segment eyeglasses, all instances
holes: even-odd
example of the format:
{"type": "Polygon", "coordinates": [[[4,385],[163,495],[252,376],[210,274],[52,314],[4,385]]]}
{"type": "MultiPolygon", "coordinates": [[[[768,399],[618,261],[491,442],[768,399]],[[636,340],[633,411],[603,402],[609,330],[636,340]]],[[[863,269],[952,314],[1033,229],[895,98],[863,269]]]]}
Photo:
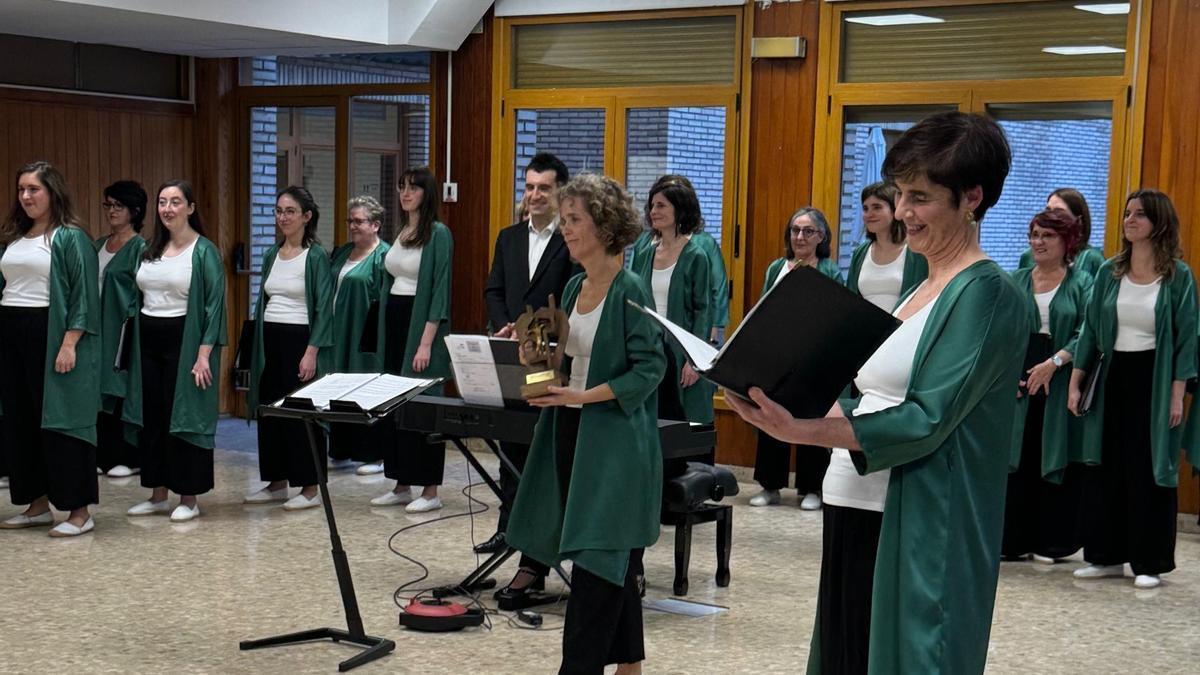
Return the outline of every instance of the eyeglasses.
{"type": "Polygon", "coordinates": [[[104,210],[118,211],[127,208],[124,204],[117,202],[109,202],[105,201],[107,202],[102,202],[101,207],[104,210]]]}
{"type": "Polygon", "coordinates": [[[805,227],[801,228],[795,227],[790,227],[789,231],[792,236],[799,236],[807,239],[821,234],[821,230],[814,227],[805,227]]]}
{"type": "Polygon", "coordinates": [[[361,227],[369,224],[371,221],[367,219],[363,219],[347,218],[344,223],[348,226],[354,226],[361,227]]]}
{"type": "Polygon", "coordinates": [[[1052,241],[1060,237],[1059,233],[1053,232],[1047,233],[1030,233],[1027,239],[1031,242],[1040,241],[1038,242],[1052,241]]]}
{"type": "Polygon", "coordinates": [[[298,209],[293,207],[282,208],[276,207],[274,211],[275,216],[283,216],[294,217],[300,214],[302,212],[298,209]]]}

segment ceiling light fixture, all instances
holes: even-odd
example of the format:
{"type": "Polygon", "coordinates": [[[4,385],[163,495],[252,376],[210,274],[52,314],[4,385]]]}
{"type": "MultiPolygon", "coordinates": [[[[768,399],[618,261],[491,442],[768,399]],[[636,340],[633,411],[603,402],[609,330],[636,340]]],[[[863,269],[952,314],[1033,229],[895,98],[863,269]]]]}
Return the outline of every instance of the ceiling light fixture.
{"type": "Polygon", "coordinates": [[[935,17],[909,13],[911,14],[898,14],[846,17],[846,22],[876,26],[889,26],[945,23],[944,19],[935,17]]]}
{"type": "Polygon", "coordinates": [[[1102,45],[1096,45],[1094,46],[1060,46],[1046,47],[1042,49],[1043,52],[1060,55],[1089,55],[1112,54],[1125,53],[1125,49],[1102,45]]]}
{"type": "Polygon", "coordinates": [[[1117,15],[1130,13],[1130,3],[1098,3],[1080,4],[1074,5],[1075,9],[1088,12],[1105,15],[1117,15]]]}

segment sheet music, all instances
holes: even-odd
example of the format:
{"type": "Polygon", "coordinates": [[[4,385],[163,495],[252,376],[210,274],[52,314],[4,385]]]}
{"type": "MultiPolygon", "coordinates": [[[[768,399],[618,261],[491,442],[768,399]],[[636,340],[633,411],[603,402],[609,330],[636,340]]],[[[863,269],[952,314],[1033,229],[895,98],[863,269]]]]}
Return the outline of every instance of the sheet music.
{"type": "Polygon", "coordinates": [[[455,383],[463,400],[469,403],[500,407],[504,405],[500,382],[488,337],[477,335],[451,335],[445,337],[455,376],[455,383]]]}
{"type": "MultiPolygon", "coordinates": [[[[291,396],[297,398],[304,398],[312,400],[314,407],[321,409],[327,409],[330,399],[338,398],[347,392],[352,390],[377,377],[376,373],[332,373],[317,380],[294,392],[291,396]]],[[[273,403],[274,407],[282,407],[283,398],[273,403]]]]}
{"type": "Polygon", "coordinates": [[[331,397],[335,400],[357,403],[363,410],[369,411],[392,399],[407,393],[415,389],[424,389],[434,384],[436,380],[412,378],[385,374],[378,375],[371,374],[369,380],[346,394],[331,397]]]}
{"type": "Polygon", "coordinates": [[[698,372],[704,372],[710,370],[720,352],[705,340],[694,335],[685,329],[672,322],[662,315],[651,309],[639,305],[631,300],[626,300],[629,304],[650,316],[661,324],[680,343],[692,364],[698,372]]]}

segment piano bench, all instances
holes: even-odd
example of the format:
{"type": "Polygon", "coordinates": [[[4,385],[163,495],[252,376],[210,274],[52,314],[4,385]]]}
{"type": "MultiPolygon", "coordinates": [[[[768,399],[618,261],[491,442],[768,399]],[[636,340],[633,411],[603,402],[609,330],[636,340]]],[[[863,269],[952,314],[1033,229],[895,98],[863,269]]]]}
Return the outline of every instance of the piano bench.
{"type": "Polygon", "coordinates": [[[716,544],[717,568],[715,579],[718,587],[727,587],[730,582],[730,563],[732,536],[732,505],[706,503],[677,511],[664,505],[661,515],[661,524],[675,526],[675,574],[673,584],[673,593],[679,597],[688,594],[688,571],[690,560],[692,537],[692,525],[713,522],[717,523],[716,544]]]}

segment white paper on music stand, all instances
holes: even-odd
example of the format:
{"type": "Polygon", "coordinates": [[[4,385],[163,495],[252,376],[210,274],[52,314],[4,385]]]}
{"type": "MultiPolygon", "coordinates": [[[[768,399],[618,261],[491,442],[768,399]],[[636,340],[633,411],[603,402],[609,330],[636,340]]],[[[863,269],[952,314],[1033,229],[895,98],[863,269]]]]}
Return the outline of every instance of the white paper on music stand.
{"type": "Polygon", "coordinates": [[[500,382],[489,340],[487,336],[473,335],[451,335],[445,337],[455,376],[455,383],[461,396],[467,403],[499,407],[504,405],[500,382]]]}
{"type": "Polygon", "coordinates": [[[369,411],[397,397],[419,388],[423,389],[432,385],[434,380],[403,377],[389,374],[379,374],[348,393],[340,396],[334,396],[333,400],[357,403],[364,411],[369,411]]]}
{"type": "MultiPolygon", "coordinates": [[[[333,373],[323,377],[292,393],[291,397],[311,400],[316,409],[327,409],[330,400],[339,398],[347,392],[352,390],[377,377],[376,373],[333,373]]],[[[282,407],[283,398],[273,403],[274,407],[282,407]]]]}

